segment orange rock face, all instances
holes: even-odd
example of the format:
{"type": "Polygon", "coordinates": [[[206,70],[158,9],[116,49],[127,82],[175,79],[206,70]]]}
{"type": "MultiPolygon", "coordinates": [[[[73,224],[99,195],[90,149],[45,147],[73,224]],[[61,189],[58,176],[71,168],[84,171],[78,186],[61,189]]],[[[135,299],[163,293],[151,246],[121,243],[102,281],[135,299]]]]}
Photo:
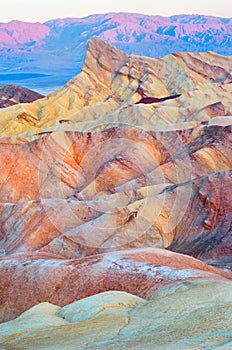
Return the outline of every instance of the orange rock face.
{"type": "Polygon", "coordinates": [[[44,251],[70,258],[78,258],[99,253],[138,247],[164,247],[205,260],[226,260],[231,254],[231,241],[230,236],[231,214],[231,127],[211,126],[204,126],[185,130],[158,132],[146,132],[136,128],[122,127],[112,128],[105,131],[92,133],[65,132],[53,133],[33,142],[17,144],[6,141],[0,145],[1,168],[1,193],[0,217],[1,227],[0,244],[7,254],[31,251],[44,251]]]}
{"type": "MultiPolygon", "coordinates": [[[[231,195],[232,177],[231,58],[210,53],[200,54],[175,54],[159,59],[150,59],[126,54],[95,38],[89,42],[83,71],[62,89],[34,103],[15,106],[0,112],[1,123],[0,154],[0,308],[1,322],[11,320],[38,303],[48,302],[63,306],[94,294],[111,290],[127,292],[151,300],[164,292],[177,298],[180,284],[183,288],[193,281],[227,286],[231,284],[232,245],[231,241],[232,207],[231,195]],[[220,270],[205,263],[219,266],[220,270]]],[[[65,321],[55,319],[59,324],[65,321]]],[[[24,349],[24,341],[19,349],[24,349]]],[[[148,344],[148,349],[155,348],[148,344]]]]}
{"type": "Polygon", "coordinates": [[[139,249],[92,256],[84,259],[73,259],[67,260],[43,253],[24,253],[0,259],[1,289],[1,305],[0,309],[1,321],[6,321],[16,317],[29,308],[43,301],[47,301],[62,306],[85,297],[109,290],[125,291],[144,298],[152,298],[156,291],[165,286],[179,282],[203,279],[214,280],[228,280],[230,276],[193,258],[163,250],[150,248],[146,249],[139,249]]]}

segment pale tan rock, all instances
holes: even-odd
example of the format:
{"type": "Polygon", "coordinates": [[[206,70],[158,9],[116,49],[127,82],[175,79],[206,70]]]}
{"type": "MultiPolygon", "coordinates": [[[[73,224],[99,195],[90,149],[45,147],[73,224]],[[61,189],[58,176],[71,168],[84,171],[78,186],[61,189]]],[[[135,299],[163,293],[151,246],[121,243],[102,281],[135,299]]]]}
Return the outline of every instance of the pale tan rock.
{"type": "Polygon", "coordinates": [[[80,74],[71,80],[61,89],[43,99],[30,104],[24,104],[9,108],[5,111],[0,111],[1,124],[0,133],[3,136],[19,135],[31,139],[38,138],[38,134],[45,131],[64,130],[92,131],[96,129],[101,130],[117,125],[138,125],[142,128],[155,127],[160,124],[173,124],[188,121],[207,121],[217,115],[217,111],[209,107],[219,103],[224,106],[220,115],[232,115],[230,99],[231,95],[231,80],[232,62],[231,57],[220,56],[214,53],[181,53],[171,54],[162,58],[151,59],[134,55],[128,55],[97,38],[92,38],[88,44],[84,65],[80,74]],[[179,98],[149,105],[133,105],[144,96],[160,98],[176,94],[182,94],[179,98]],[[22,119],[20,115],[26,115],[31,117],[22,119]],[[67,119],[68,123],[62,122],[67,119]]]}
{"type": "Polygon", "coordinates": [[[37,330],[43,329],[47,327],[64,325],[69,323],[61,317],[57,316],[57,311],[61,308],[46,302],[44,302],[33,307],[27,311],[26,311],[16,319],[10,322],[0,324],[0,342],[5,338],[17,335],[18,336],[37,330]]]}
{"type": "Polygon", "coordinates": [[[232,130],[231,126],[232,58],[209,53],[179,53],[156,59],[128,55],[93,37],[89,42],[84,65],[80,74],[55,93],[33,103],[18,105],[1,112],[0,141],[0,321],[6,321],[18,318],[0,326],[0,347],[4,349],[146,349],[194,349],[223,347],[231,343],[231,273],[207,265],[192,256],[227,270],[231,269],[231,211],[232,130]],[[137,296],[128,296],[121,292],[128,292],[137,296]]]}
{"type": "Polygon", "coordinates": [[[69,323],[73,323],[97,317],[103,315],[101,314],[113,313],[113,312],[123,308],[128,309],[145,303],[145,300],[141,298],[135,296],[124,292],[114,291],[109,291],[103,293],[97,294],[88,298],[83,299],[59,309],[56,311],[56,315],[62,318],[69,323]]]}
{"type": "Polygon", "coordinates": [[[148,302],[128,294],[115,292],[111,293],[102,293],[74,303],[62,308],[49,305],[50,312],[51,325],[43,324],[40,329],[35,329],[33,324],[29,325],[29,318],[36,308],[36,316],[43,318],[47,311],[48,306],[43,304],[36,307],[15,320],[0,325],[4,332],[0,339],[1,348],[6,349],[12,348],[17,349],[55,349],[59,350],[68,349],[158,349],[201,349],[203,344],[211,348],[220,348],[229,349],[231,344],[231,315],[232,305],[231,282],[197,281],[185,283],[175,284],[162,290],[148,302]],[[21,326],[22,318],[24,319],[24,332],[17,333],[21,326]],[[67,323],[59,325],[59,320],[67,323]]]}

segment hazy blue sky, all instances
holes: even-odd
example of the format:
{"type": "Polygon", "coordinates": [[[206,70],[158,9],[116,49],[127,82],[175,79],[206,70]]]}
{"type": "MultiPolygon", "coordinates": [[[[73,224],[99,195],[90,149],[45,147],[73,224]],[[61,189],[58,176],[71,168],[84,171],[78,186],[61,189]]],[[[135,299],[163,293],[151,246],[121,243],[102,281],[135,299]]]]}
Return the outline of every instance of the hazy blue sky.
{"type": "Polygon", "coordinates": [[[191,14],[196,13],[227,17],[232,17],[232,0],[95,0],[13,0],[4,0],[3,4],[1,4],[0,22],[4,22],[16,19],[27,21],[38,21],[42,22],[53,18],[76,17],[83,17],[95,13],[118,12],[132,12],[148,14],[158,14],[166,16],[183,13],[187,13],[191,14]]]}

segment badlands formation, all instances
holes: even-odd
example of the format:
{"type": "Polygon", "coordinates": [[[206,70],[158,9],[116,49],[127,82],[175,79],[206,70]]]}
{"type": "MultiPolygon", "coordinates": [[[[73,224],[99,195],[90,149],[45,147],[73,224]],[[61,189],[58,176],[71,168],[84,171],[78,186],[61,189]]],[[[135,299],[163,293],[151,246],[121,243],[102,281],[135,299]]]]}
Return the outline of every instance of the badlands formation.
{"type": "Polygon", "coordinates": [[[19,104],[0,111],[0,173],[0,299],[0,349],[7,349],[215,349],[232,349],[232,259],[232,243],[231,234],[232,220],[231,179],[232,159],[232,104],[232,58],[212,53],[176,53],[157,59],[128,55],[97,38],[92,38],[88,44],[85,60],[81,73],[56,92],[32,103],[19,104]]]}
{"type": "Polygon", "coordinates": [[[34,91],[24,88],[20,86],[12,85],[8,84],[10,85],[4,85],[0,87],[0,108],[4,108],[20,103],[26,103],[33,102],[38,99],[44,97],[44,96],[34,91]]]}
{"type": "Polygon", "coordinates": [[[9,84],[18,84],[40,92],[46,94],[59,88],[80,71],[82,67],[88,41],[95,36],[107,42],[128,53],[153,57],[162,57],[173,52],[204,52],[210,50],[226,56],[232,55],[232,18],[224,18],[202,15],[179,15],[168,17],[163,17],[159,15],[147,15],[135,13],[123,13],[116,13],[95,14],[82,18],[63,18],[51,20],[44,23],[33,23],[14,20],[7,23],[0,23],[0,79],[9,84]]]}

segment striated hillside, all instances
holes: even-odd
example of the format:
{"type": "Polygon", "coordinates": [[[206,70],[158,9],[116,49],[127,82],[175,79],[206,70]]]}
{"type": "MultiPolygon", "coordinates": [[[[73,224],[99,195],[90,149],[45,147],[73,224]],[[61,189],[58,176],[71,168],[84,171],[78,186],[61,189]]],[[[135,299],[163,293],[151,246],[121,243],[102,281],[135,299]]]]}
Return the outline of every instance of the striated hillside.
{"type": "Polygon", "coordinates": [[[212,283],[225,282],[230,283],[229,275],[188,256],[153,248],[143,248],[134,250],[125,250],[118,252],[96,255],[87,258],[67,260],[55,255],[42,253],[33,253],[16,254],[0,260],[2,281],[1,282],[1,292],[2,298],[0,310],[1,314],[1,322],[14,318],[34,305],[44,300],[63,306],[77,300],[106,291],[115,290],[125,291],[150,300],[156,296],[164,294],[168,289],[182,284],[187,286],[192,282],[197,284],[207,281],[212,283]],[[11,275],[16,276],[12,281],[11,275]]]}
{"type": "Polygon", "coordinates": [[[231,349],[231,344],[231,283],[223,281],[213,282],[192,282],[180,284],[178,292],[160,296],[148,302],[143,299],[124,292],[114,292],[102,293],[71,304],[62,308],[49,303],[41,303],[27,311],[15,320],[2,325],[0,332],[2,347],[6,349],[13,348],[19,350],[29,350],[33,347],[37,349],[55,349],[59,350],[68,349],[129,349],[133,350],[168,349],[174,350],[179,349],[201,349],[204,343],[211,349],[231,349]]]}
{"type": "Polygon", "coordinates": [[[4,349],[135,349],[199,349],[203,347],[229,349],[231,344],[231,292],[232,242],[231,238],[232,216],[232,113],[231,109],[232,59],[213,53],[177,53],[154,59],[127,54],[95,37],[89,41],[82,71],[61,89],[36,102],[17,105],[0,111],[0,296],[0,333],[0,346],[4,349]]]}
{"type": "Polygon", "coordinates": [[[0,87],[0,108],[4,108],[20,103],[26,103],[33,102],[38,99],[43,98],[44,96],[34,91],[29,90],[23,87],[14,85],[4,85],[0,87]]]}
{"type": "Polygon", "coordinates": [[[162,57],[173,52],[197,52],[213,51],[225,55],[232,55],[231,47],[232,23],[230,18],[223,18],[200,15],[181,15],[168,17],[123,13],[108,13],[88,16],[84,18],[75,18],[57,19],[42,23],[28,23],[17,21],[12,21],[8,23],[0,23],[0,77],[7,83],[24,85],[31,89],[49,87],[50,91],[54,91],[56,86],[61,86],[81,69],[85,53],[87,43],[93,35],[112,44],[130,54],[145,55],[151,57],[162,57]],[[45,73],[41,79],[31,77],[30,80],[25,80],[23,73],[45,73]],[[47,74],[53,75],[51,79],[47,74]]]}
{"type": "Polygon", "coordinates": [[[232,115],[230,99],[232,86],[232,58],[221,56],[213,53],[197,54],[179,53],[169,55],[159,59],[153,59],[132,55],[128,55],[97,38],[93,38],[89,42],[83,68],[81,73],[68,82],[63,88],[32,104],[18,105],[7,111],[0,111],[1,124],[0,129],[2,136],[11,136],[15,135],[32,138],[37,134],[45,131],[64,130],[92,131],[104,129],[114,125],[135,125],[146,130],[157,128],[157,125],[164,129],[167,125],[180,123],[189,121],[195,125],[200,122],[207,122],[215,117],[232,115]],[[164,98],[177,95],[170,99],[148,104],[141,103],[137,104],[143,97],[164,98]]]}

